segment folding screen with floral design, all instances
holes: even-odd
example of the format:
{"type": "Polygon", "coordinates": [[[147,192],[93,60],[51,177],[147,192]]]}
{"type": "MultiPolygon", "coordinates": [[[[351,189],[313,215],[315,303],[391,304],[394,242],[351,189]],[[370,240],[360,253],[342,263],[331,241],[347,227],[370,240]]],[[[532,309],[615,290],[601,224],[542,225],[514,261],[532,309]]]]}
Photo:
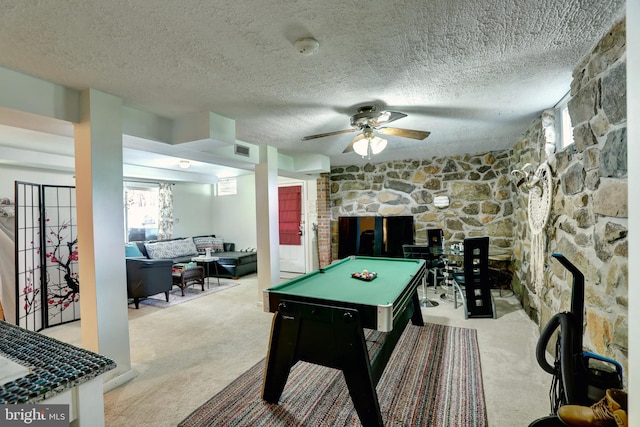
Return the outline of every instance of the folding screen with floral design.
{"type": "Polygon", "coordinates": [[[78,256],[75,187],[61,186],[53,186],[16,182],[16,274],[17,278],[16,307],[17,324],[27,329],[37,331],[49,327],[80,319],[79,300],[78,256]]]}

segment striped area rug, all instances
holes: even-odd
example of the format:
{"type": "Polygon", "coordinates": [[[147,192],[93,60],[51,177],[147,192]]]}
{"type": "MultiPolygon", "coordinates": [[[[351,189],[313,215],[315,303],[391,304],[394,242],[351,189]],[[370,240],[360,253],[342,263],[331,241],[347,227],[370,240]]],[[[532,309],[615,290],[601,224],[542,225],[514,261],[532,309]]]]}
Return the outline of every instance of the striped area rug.
{"type": "MultiPolygon", "coordinates": [[[[385,426],[442,426],[459,427],[468,426],[481,427],[487,425],[485,404],[477,339],[475,330],[427,323],[423,328],[408,324],[376,388],[385,426]]],[[[265,363],[264,359],[251,368],[182,421],[178,427],[226,426],[361,426],[341,372],[333,369],[300,361],[293,367],[279,405],[265,403],[260,397],[265,363]]],[[[375,331],[367,338],[375,342],[375,331]]]]}

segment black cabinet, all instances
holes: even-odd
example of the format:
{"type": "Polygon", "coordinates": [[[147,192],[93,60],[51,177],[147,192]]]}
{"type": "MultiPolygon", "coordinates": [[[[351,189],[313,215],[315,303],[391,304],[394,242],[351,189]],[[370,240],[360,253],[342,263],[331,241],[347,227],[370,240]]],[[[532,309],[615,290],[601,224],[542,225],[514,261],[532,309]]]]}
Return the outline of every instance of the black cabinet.
{"type": "Polygon", "coordinates": [[[389,217],[375,216],[356,216],[352,217],[339,217],[338,222],[339,233],[338,238],[338,258],[341,259],[351,255],[359,255],[403,258],[402,244],[414,244],[414,229],[413,216],[393,216],[389,217]]]}

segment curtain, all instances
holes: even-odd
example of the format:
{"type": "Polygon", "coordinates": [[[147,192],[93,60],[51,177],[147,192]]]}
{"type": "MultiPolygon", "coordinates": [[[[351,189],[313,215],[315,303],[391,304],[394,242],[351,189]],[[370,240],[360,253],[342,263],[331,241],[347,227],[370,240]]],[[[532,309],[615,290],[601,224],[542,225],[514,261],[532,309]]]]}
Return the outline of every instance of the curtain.
{"type": "Polygon", "coordinates": [[[300,230],[301,208],[301,186],[290,186],[288,187],[279,187],[278,191],[279,201],[279,236],[281,245],[301,245],[300,230]]]}
{"type": "Polygon", "coordinates": [[[158,240],[169,239],[172,237],[173,229],[173,196],[172,191],[173,183],[160,183],[159,188],[159,213],[158,236],[158,240]]]}

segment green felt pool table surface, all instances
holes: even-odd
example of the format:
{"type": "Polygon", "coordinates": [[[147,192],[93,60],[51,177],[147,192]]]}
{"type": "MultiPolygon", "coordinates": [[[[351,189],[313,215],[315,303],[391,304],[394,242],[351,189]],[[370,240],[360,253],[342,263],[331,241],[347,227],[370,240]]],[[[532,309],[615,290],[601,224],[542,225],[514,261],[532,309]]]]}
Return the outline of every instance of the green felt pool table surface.
{"type": "Polygon", "coordinates": [[[284,295],[350,303],[355,304],[382,306],[393,304],[411,280],[419,271],[424,262],[424,260],[415,259],[368,257],[349,257],[334,263],[323,269],[324,273],[314,271],[282,284],[271,287],[267,290],[284,295]],[[351,273],[360,272],[366,270],[377,273],[377,277],[371,281],[365,281],[351,277],[351,273]]]}

